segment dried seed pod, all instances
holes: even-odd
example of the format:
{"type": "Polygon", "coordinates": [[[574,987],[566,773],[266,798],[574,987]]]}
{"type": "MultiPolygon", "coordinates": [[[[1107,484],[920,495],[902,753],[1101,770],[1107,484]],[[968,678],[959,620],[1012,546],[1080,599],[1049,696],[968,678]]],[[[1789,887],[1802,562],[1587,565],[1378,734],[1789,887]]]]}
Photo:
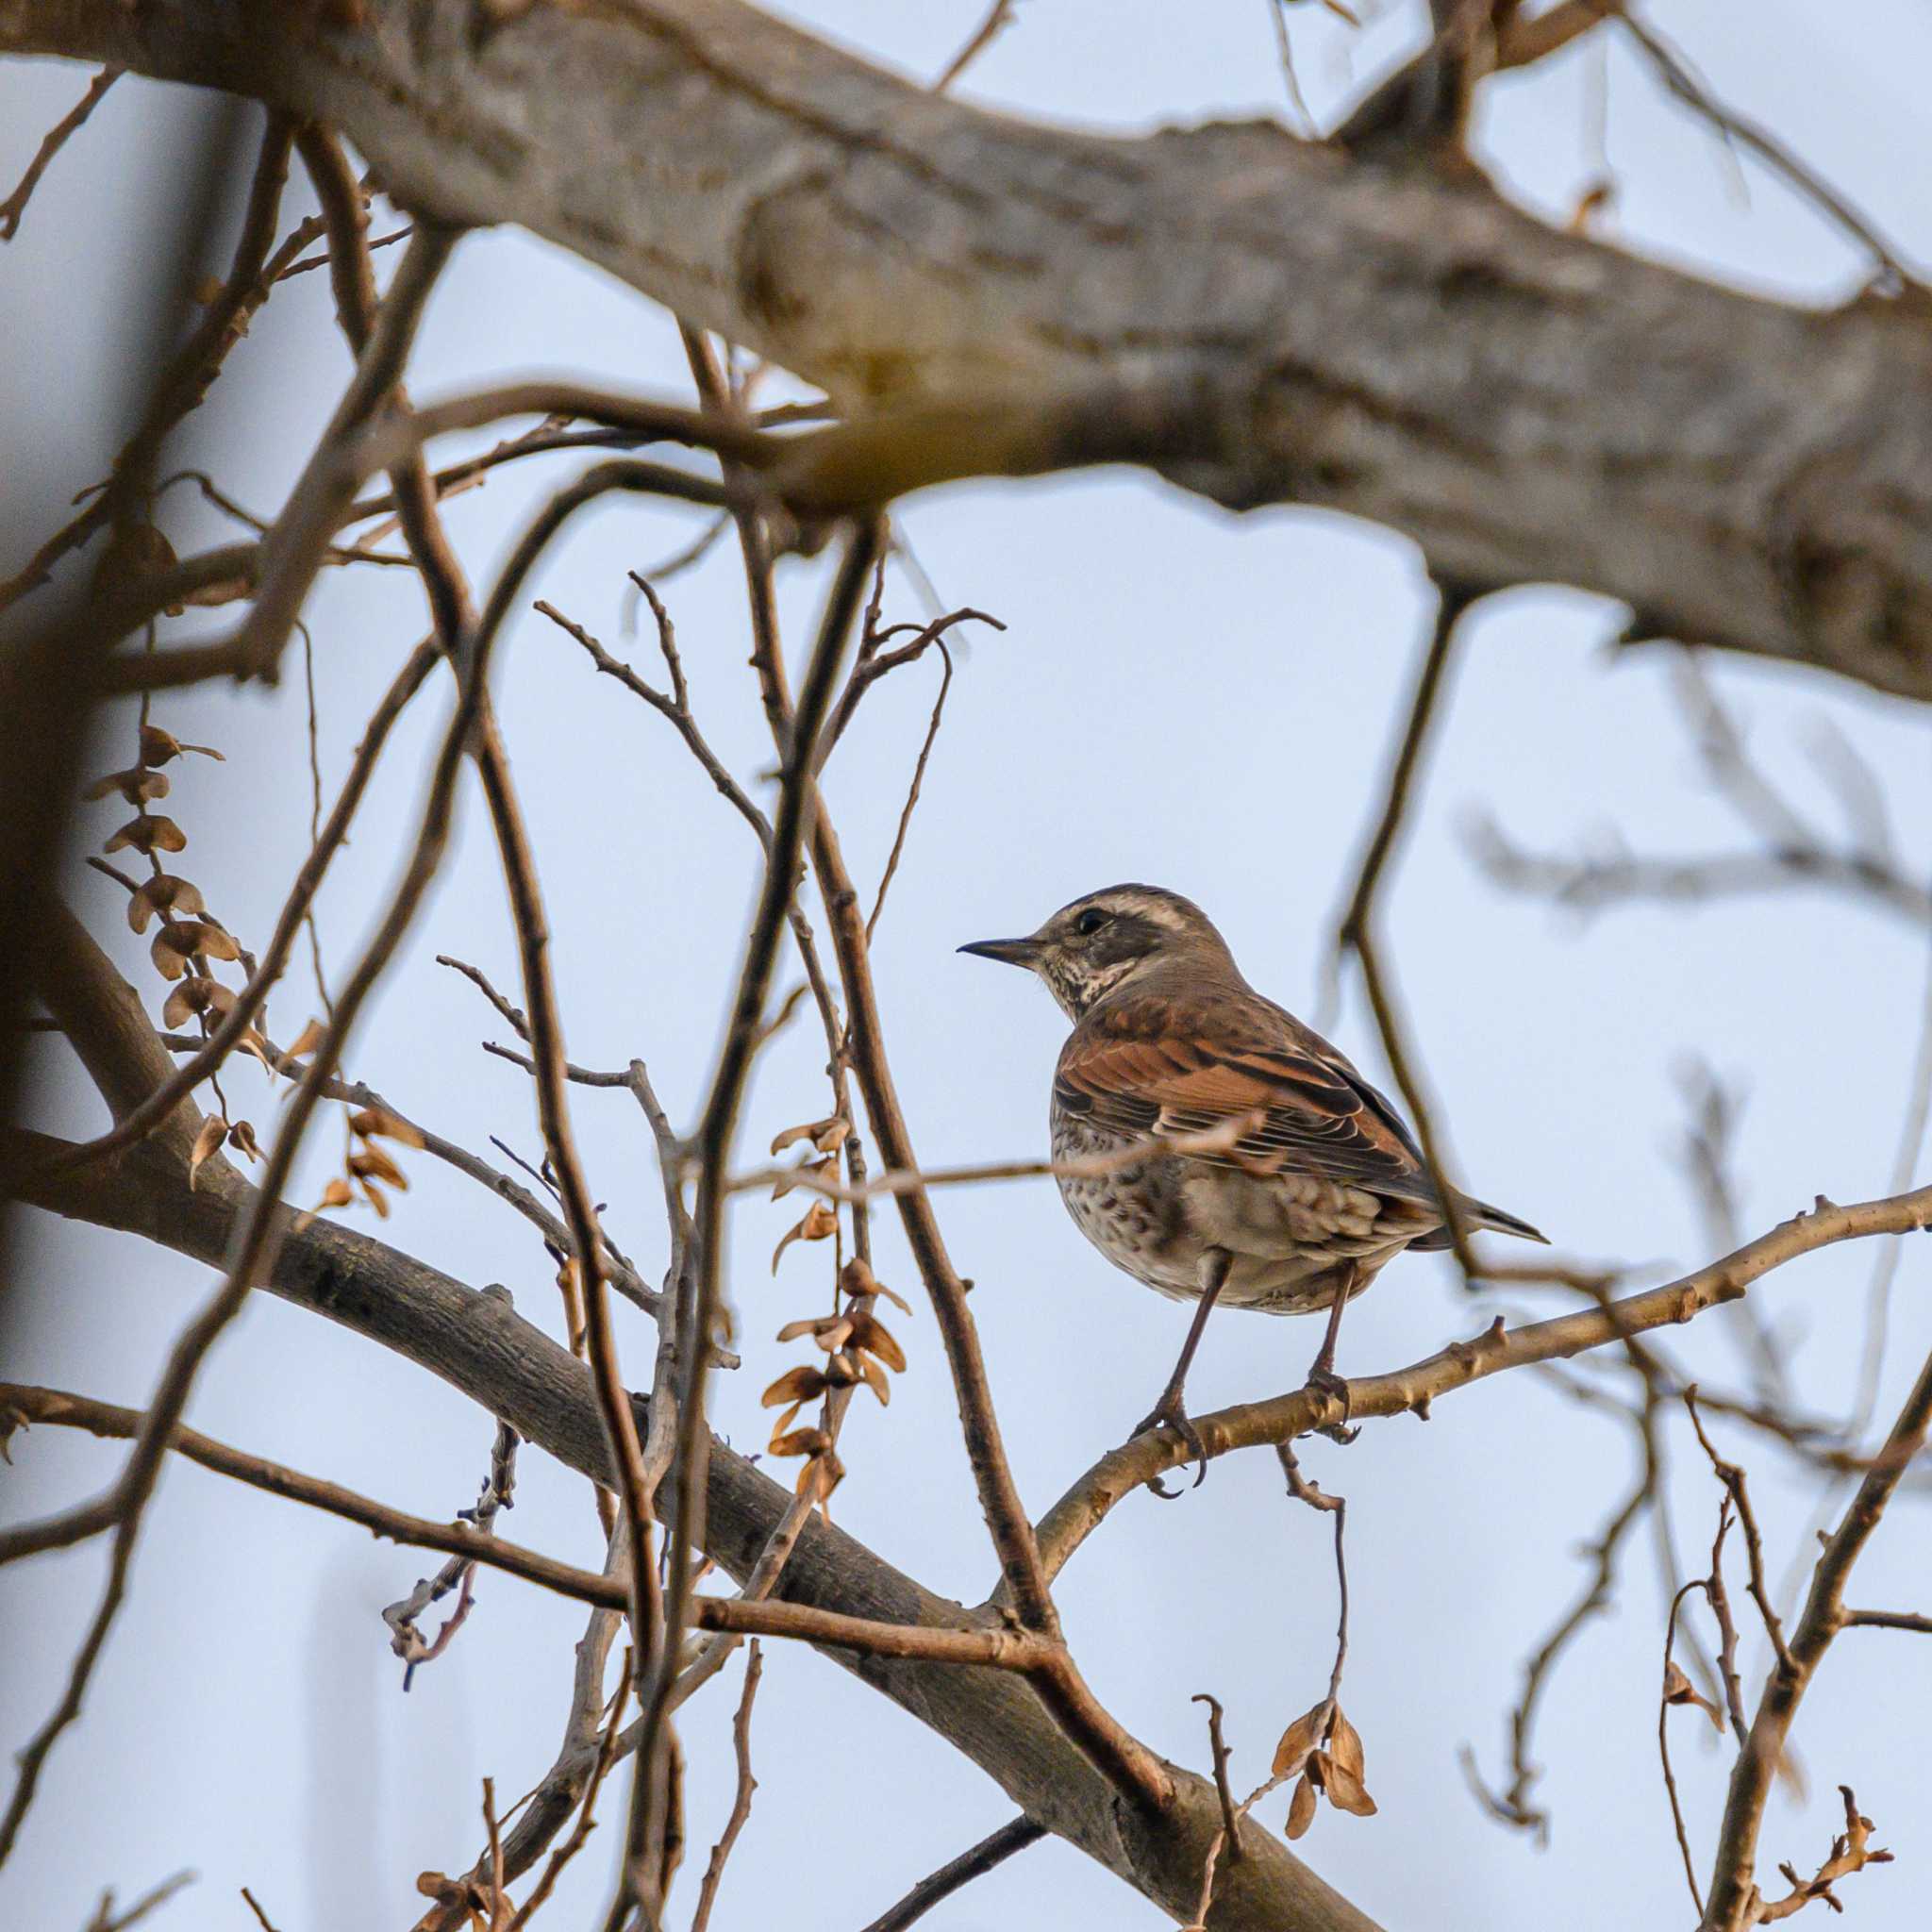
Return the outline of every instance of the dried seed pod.
{"type": "Polygon", "coordinates": [[[133,849],[148,856],[158,850],[175,852],[186,849],[186,836],[172,819],[160,814],[143,814],[118,829],[104,844],[103,850],[109,855],[125,849],[133,849]]]}
{"type": "Polygon", "coordinates": [[[198,889],[190,880],[167,874],[158,874],[142,883],[130,895],[127,909],[128,926],[137,933],[142,933],[158,912],[165,916],[183,918],[200,915],[205,911],[205,904],[198,889]]]}
{"type": "Polygon", "coordinates": [[[824,1430],[815,1425],[773,1435],[768,1446],[770,1454],[782,1458],[816,1455],[830,1446],[830,1439],[824,1430]]]}
{"type": "Polygon", "coordinates": [[[142,725],[140,736],[140,762],[146,767],[159,766],[187,752],[192,752],[224,762],[225,755],[212,747],[183,742],[162,728],[150,724],[142,725]]]}
{"type": "Polygon", "coordinates": [[[766,1389],[760,1398],[760,1406],[766,1407],[800,1404],[822,1393],[826,1385],[824,1376],[819,1370],[808,1365],[799,1365],[788,1371],[766,1389]]]}
{"type": "Polygon", "coordinates": [[[827,1203],[819,1201],[814,1203],[801,1221],[782,1237],[773,1254],[772,1268],[774,1274],[784,1251],[795,1241],[822,1241],[834,1233],[837,1226],[837,1215],[827,1203]]]}
{"type": "Polygon", "coordinates": [[[236,1148],[252,1160],[260,1161],[262,1156],[251,1123],[245,1119],[235,1123],[230,1126],[227,1137],[228,1144],[236,1148]]]}
{"type": "Polygon", "coordinates": [[[1271,1768],[1272,1775],[1278,1777],[1289,1774],[1307,1758],[1321,1741],[1318,1726],[1327,1708],[1326,1700],[1299,1716],[1287,1727],[1276,1746],[1271,1768]]]}
{"type": "Polygon", "coordinates": [[[82,795],[90,801],[97,801],[117,793],[131,805],[137,806],[167,796],[170,790],[170,781],[163,773],[138,768],[109,774],[91,784],[82,795]]]}
{"type": "Polygon", "coordinates": [[[1291,1840],[1298,1840],[1307,1831],[1315,1814],[1317,1802],[1314,1786],[1306,1771],[1298,1781],[1291,1799],[1284,1835],[1291,1840]]]}
{"type": "MultiPolygon", "coordinates": [[[[361,1108],[350,1114],[348,1124],[352,1131],[365,1139],[379,1136],[420,1150],[426,1145],[423,1132],[410,1123],[383,1108],[361,1108]]],[[[307,1028],[302,1039],[307,1042],[298,1049],[302,1052],[311,1051],[320,1041],[322,1031],[311,1023],[314,1038],[307,1028]]],[[[290,1051],[291,1057],[299,1050],[292,1047],[290,1051]]]]}
{"type": "Polygon", "coordinates": [[[1364,1755],[1359,1734],[1337,1706],[1329,1738],[1330,1752],[1335,1763],[1348,1772],[1359,1782],[1363,1774],[1364,1755]]]}
{"type": "Polygon", "coordinates": [[[1359,1817],[1375,1816],[1377,1807],[1357,1776],[1328,1753],[1317,1753],[1311,1763],[1321,1765],[1321,1782],[1331,1803],[1339,1809],[1359,1817]]]}
{"type": "Polygon", "coordinates": [[[840,1275],[840,1286],[842,1292],[854,1296],[875,1295],[887,1298],[909,1317],[913,1312],[909,1304],[900,1295],[875,1278],[870,1267],[861,1257],[856,1256],[847,1261],[840,1275]]]}
{"type": "Polygon", "coordinates": [[[285,1052],[285,1058],[291,1059],[299,1058],[314,1052],[325,1037],[325,1032],[321,1023],[311,1018],[306,1024],[297,1038],[285,1052]]]}
{"type": "Polygon", "coordinates": [[[405,1192],[408,1186],[407,1176],[386,1152],[372,1141],[361,1145],[348,1157],[345,1164],[350,1174],[364,1182],[377,1180],[405,1192]]]}
{"type": "Polygon", "coordinates": [[[158,970],[170,979],[179,978],[189,960],[198,955],[226,961],[238,960],[241,950],[232,936],[210,921],[170,919],[161,924],[151,945],[151,956],[158,970]]]}
{"type": "Polygon", "coordinates": [[[874,1356],[893,1371],[903,1373],[907,1366],[907,1358],[897,1341],[874,1315],[867,1313],[853,1318],[852,1341],[855,1346],[874,1356]]]}
{"type": "Polygon", "coordinates": [[[183,980],[169,996],[163,1008],[163,1023],[171,1028],[180,1025],[192,1015],[204,1013],[223,1015],[232,1008],[237,997],[233,990],[210,978],[191,975],[183,980]]]}
{"type": "Polygon", "coordinates": [[[198,1172],[207,1159],[221,1146],[228,1131],[228,1124],[219,1115],[209,1115],[204,1121],[191,1151],[189,1165],[189,1175],[191,1190],[196,1186],[198,1172]]]}
{"type": "Polygon", "coordinates": [[[850,1131],[850,1124],[838,1115],[789,1127],[775,1136],[771,1144],[770,1153],[774,1157],[799,1141],[809,1141],[822,1153],[833,1152],[850,1131]]]}

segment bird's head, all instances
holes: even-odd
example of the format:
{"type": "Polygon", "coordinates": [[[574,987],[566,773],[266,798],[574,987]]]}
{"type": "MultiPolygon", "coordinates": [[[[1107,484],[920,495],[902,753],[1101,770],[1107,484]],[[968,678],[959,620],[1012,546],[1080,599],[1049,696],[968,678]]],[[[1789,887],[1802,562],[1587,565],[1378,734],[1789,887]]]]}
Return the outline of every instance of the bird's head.
{"type": "Polygon", "coordinates": [[[1076,1021],[1103,998],[1162,969],[1174,966],[1208,976],[1234,973],[1233,959],[1217,930],[1196,905],[1175,893],[1145,885],[1124,884],[1095,891],[1062,908],[1028,937],[971,942],[958,951],[1024,967],[1038,974],[1068,1015],[1076,1021]]]}

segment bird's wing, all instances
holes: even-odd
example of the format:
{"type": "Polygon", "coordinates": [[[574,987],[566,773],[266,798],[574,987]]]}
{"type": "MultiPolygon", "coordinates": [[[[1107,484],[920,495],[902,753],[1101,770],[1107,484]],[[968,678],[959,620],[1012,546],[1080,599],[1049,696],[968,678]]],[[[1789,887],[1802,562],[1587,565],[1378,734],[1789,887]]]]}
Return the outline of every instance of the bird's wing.
{"type": "Polygon", "coordinates": [[[1192,1157],[1257,1174],[1285,1171],[1310,1174],[1431,1206],[1435,1199],[1420,1154],[1392,1108],[1335,1050],[1278,1008],[1252,993],[1202,999],[1149,992],[1097,1008],[1068,1041],[1056,1072],[1055,1097],[1061,1108],[1120,1132],[1167,1138],[1201,1134],[1253,1120],[1227,1146],[1192,1157]]]}

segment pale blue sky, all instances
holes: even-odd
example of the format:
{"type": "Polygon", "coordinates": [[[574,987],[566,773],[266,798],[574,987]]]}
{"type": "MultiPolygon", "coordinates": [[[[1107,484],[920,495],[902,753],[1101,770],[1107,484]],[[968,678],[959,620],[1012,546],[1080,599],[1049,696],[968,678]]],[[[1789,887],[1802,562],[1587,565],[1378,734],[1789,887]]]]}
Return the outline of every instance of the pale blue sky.
{"type": "MultiPolygon", "coordinates": [[[[1137,475],[939,491],[908,507],[904,526],[944,598],[1003,618],[968,643],[876,955],[898,1081],[927,1162],[1040,1152],[1059,1016],[1040,990],[952,951],[1120,877],[1173,885],[1209,909],[1257,984],[1305,1014],[1410,675],[1427,601],[1416,554],[1390,532],[1308,511],[1231,518],[1137,475]]],[[[1580,1254],[1695,1261],[1703,1240],[1677,1166],[1676,1063],[1692,1050],[1749,1088],[1740,1148],[1748,1224],[1886,1189],[1923,995],[1925,936],[1834,898],[1608,915],[1588,928],[1492,893],[1456,836],[1474,806],[1541,848],[1613,824],[1642,851],[1723,850],[1745,836],[1705,786],[1657,654],[1607,655],[1620,611],[1578,592],[1523,590],[1480,613],[1387,902],[1389,949],[1466,1179],[1580,1254]]],[[[243,1926],[246,1883],[287,1932],[408,1925],[417,1871],[460,1869],[476,1850],[478,1779],[519,1794],[553,1755],[580,1617],[549,1596],[490,1576],[455,1647],[404,1698],[376,1610],[408,1591],[425,1560],[179,1467],[161,1483],[122,1625],[0,1890],[8,1924],[78,1927],[103,1883],[129,1895],[184,1864],[204,1876],[156,1925],[243,1926]]],[[[1348,1498],[1356,1608],[1345,1701],[1365,1740],[1376,1820],[1321,1815],[1305,1855],[1390,1927],[1676,1925],[1689,1916],[1655,1759],[1660,1610],[1647,1549],[1554,1687],[1537,1743],[1556,1839],[1542,1855],[1478,1812],[1455,1761],[1466,1740],[1493,1774],[1521,1659],[1582,1580],[1573,1551],[1627,1479],[1628,1444],[1603,1421],[1519,1374],[1304,1459],[1348,1498]]],[[[659,721],[612,688],[540,617],[506,640],[500,704],[549,887],[573,1058],[608,1066],[640,1053],[680,1119],[698,1104],[755,876],[753,846],[659,721]]],[[[1174,1757],[1206,1762],[1195,1690],[1224,1699],[1241,1787],[1325,1682],[1334,1612],[1326,1524],[1284,1503],[1272,1457],[1225,1461],[1180,1506],[1132,1498],[1068,1569],[1059,1596],[1086,1673],[1125,1724],[1174,1757]]],[[[714,1923],[855,1928],[1011,1808],[982,1774],[818,1657],[774,1650],[755,1726],[759,1793],[714,1923]]],[[[1146,1408],[1180,1339],[1183,1313],[1105,1267],[1040,1183],[946,1200],[1023,1492],[1036,1512],[1146,1408]]],[[[128,324],[112,292],[142,235],[136,182],[165,165],[185,97],[127,81],[55,166],[0,266],[10,436],[64,494],[100,475],[105,446],[85,408],[128,324]]],[[[1932,258],[1932,213],[1911,141],[1932,17],[1906,0],[1814,9],[1675,0],[1654,10],[1722,96],[1777,129],[1913,255],[1932,258]]],[[[208,1363],[191,1418],[208,1432],[435,1515],[472,1500],[491,1440],[488,1418],[409,1365],[260,1296],[208,1363]]],[[[985,101],[1110,127],[1281,110],[1265,6],[1035,5],[972,76],[985,101]]],[[[1857,283],[1857,254],[1754,163],[1734,166],[1619,50],[1607,61],[1614,238],[1757,287],[1824,300],[1857,283]]],[[[523,1077],[475,1048],[500,1031],[437,951],[515,976],[494,855],[472,802],[456,860],[350,1056],[352,1069],[445,1133],[538,1146],[523,1077]]],[[[507,232],[467,240],[427,318],[419,394],[538,369],[678,393],[682,365],[668,317],[552,248],[507,232]]],[[[1918,1926],[1927,1893],[1923,1737],[1932,1649],[1874,1635],[1837,1649],[1798,1732],[1813,1799],[1773,1805],[1763,1859],[1822,1857],[1846,1778],[1901,1859],[1844,1888],[1854,1925],[1918,1926]]],[[[157,717],[229,758],[175,769],[193,874],[226,921],[258,942],[307,841],[300,680],[276,692],[168,698],[157,717]]],[[[838,1519],[933,1589],[976,1600],[991,1574],[935,1334],[922,1308],[890,1411],[854,1407],[838,1519]]],[[[139,1404],[208,1271],[121,1239],[49,1224],[25,1282],[30,1316],[8,1374],[139,1404]]],[[[279,291],[184,443],[245,504],[273,510],[344,378],[325,276],[279,291]]],[[[1921,713],[1826,680],[1728,662],[1714,669],[1769,765],[1830,820],[1803,743],[1828,715],[1881,774],[1911,865],[1931,868],[1932,782],[1921,713]]],[[[330,577],[311,607],[330,786],[422,613],[401,573],[330,577]]],[[[555,1327],[550,1269],[523,1223],[419,1156],[392,1239],[555,1327]]],[[[16,1745],[43,1716],[99,1580],[98,1549],[0,1573],[0,1737],[16,1745]]],[[[1595,51],[1491,91],[1487,154],[1535,206],[1563,213],[1596,167],[1585,129],[1595,51]]],[[[823,1249],[764,1266],[791,1204],[738,1209],[732,1275],[747,1365],[717,1391],[717,1423],[741,1446],[762,1440],[757,1391],[796,1355],[771,1335],[823,1298],[823,1249]]],[[[706,730],[747,780],[770,766],[725,550],[667,590],[706,730]]],[[[829,792],[858,877],[877,876],[933,691],[925,666],[877,691],[832,767],[829,792]]],[[[932,1915],[940,1931],[1161,1921],[1076,1852],[1046,1842],[932,1915]]],[[[586,518],[532,586],[623,651],[624,575],[676,549],[690,518],[631,504],[586,518]]],[[[1761,1291],[1820,1407],[1849,1400],[1870,1249],[1814,1257],[1761,1291]]],[[[331,962],[354,956],[411,819],[440,697],[406,723],[321,913],[331,962]]],[[[1394,1265],[1343,1329],[1344,1371],[1392,1368],[1481,1324],[1436,1260],[1394,1265]]],[[[585,1093],[575,1115],[614,1231],[651,1274],[663,1255],[651,1152],[626,1096],[585,1093]]],[[[1315,1326],[1233,1315],[1211,1325],[1191,1392],[1201,1407],[1291,1387],[1319,1339],[1315,1326]]],[[[1291,13],[1302,87],[1324,118],[1416,35],[1420,7],[1387,6],[1360,37],[1307,5],[1291,13]]],[[[942,66],[979,9],[823,3],[794,14],[922,75],[942,66]]],[[[48,1429],[14,1445],[9,1520],[92,1491],[119,1453],[48,1429]]],[[[581,1483],[526,1451],[510,1534],[594,1564],[597,1528],[581,1483]]],[[[820,1049],[801,1024],[759,1066],[743,1150],[821,1109],[820,1049]]],[[[696,1867],[727,1806],[733,1669],[687,1721],[696,1867]]],[[[44,63],[0,69],[0,176],[11,178],[81,76],[44,63]]],[[[480,576],[561,463],[459,498],[450,525],[480,576]]],[[[1926,1607],[1922,1520],[1902,1507],[1859,1570],[1860,1600],[1926,1607]]],[[[1807,1489],[1759,1441],[1727,1436],[1747,1457],[1780,1571],[1807,1528],[1807,1489]]],[[[108,884],[75,866],[74,898],[146,994],[158,986],[108,884]]],[[[1702,1865],[1727,1760],[1685,1724],[1678,1761],[1702,1865]]],[[[1892,1382],[1932,1346],[1924,1255],[1901,1272],[1892,1382]]],[[[1673,1491],[1683,1556],[1701,1563],[1714,1515],[1708,1476],[1687,1459],[1673,1491]]],[[[584,1923],[608,1880],[608,1831],[575,1870],[550,1923],[584,1923]]],[[[227,532],[183,490],[166,519],[182,551],[227,532]]],[[[821,573],[788,564],[782,592],[794,642],[818,599],[821,573]]],[[[1713,1377],[1736,1359],[1709,1322],[1674,1341],[1713,1377]]],[[[1352,986],[1335,1037],[1377,1070],[1372,1028],[1352,986]]],[[[652,1339],[625,1310],[625,1362],[644,1380],[652,1339]]],[[[918,1301],[889,1216],[881,1273],[918,1301]]],[[[244,1070],[236,1103],[262,1124],[274,1105],[244,1070]]],[[[322,1132],[300,1190],[316,1190],[335,1150],[322,1132]]]]}

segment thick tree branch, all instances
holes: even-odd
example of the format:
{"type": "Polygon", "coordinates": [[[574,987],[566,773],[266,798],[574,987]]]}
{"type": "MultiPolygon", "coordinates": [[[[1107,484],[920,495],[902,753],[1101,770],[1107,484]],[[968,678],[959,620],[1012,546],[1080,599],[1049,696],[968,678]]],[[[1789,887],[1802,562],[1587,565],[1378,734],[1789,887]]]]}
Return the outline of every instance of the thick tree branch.
{"type": "Polygon", "coordinates": [[[900,480],[1120,459],[1144,462],[1227,505],[1314,501],[1392,525],[1417,538],[1432,570],[1478,586],[1553,578],[1630,605],[1633,636],[1672,635],[1828,667],[1883,690],[1932,697],[1932,365],[1914,299],[1813,313],[1731,292],[1540,225],[1459,172],[1376,169],[1254,123],[1116,141],[1030,125],[922,91],[732,0],[652,0],[624,8],[525,9],[479,33],[459,0],[366,0],[358,27],[314,9],[241,10],[210,0],[0,0],[0,50],[61,54],[244,92],[342,127],[408,205],[464,222],[517,222],[608,268],[673,308],[824,385],[846,409],[940,405],[916,437],[886,439],[900,480]]]}

